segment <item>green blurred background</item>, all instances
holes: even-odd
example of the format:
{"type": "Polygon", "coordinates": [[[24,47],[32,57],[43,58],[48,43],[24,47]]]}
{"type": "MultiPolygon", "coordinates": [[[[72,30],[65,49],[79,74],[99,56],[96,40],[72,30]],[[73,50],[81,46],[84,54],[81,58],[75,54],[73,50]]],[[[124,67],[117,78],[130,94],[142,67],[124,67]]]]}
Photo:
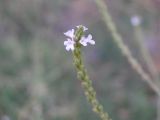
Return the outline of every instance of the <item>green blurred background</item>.
{"type": "MultiPolygon", "coordinates": [[[[96,42],[96,46],[89,46],[84,48],[83,51],[84,60],[95,89],[96,89],[99,101],[104,105],[104,109],[108,112],[113,120],[157,120],[157,96],[151,88],[141,78],[132,68],[125,57],[121,54],[120,50],[114,42],[110,33],[104,23],[94,0],[0,0],[0,120],[98,120],[99,118],[92,112],[91,107],[86,100],[79,79],[77,81],[75,69],[72,62],[72,53],[66,51],[63,43],[66,38],[63,33],[72,28],[80,24],[82,24],[89,28],[88,34],[89,33],[93,34],[93,38],[96,42]]],[[[150,75],[149,71],[143,57],[140,52],[134,31],[134,29],[130,22],[130,17],[136,14],[142,17],[142,25],[141,25],[145,46],[149,51],[157,68],[158,72],[160,71],[160,11],[160,0],[106,0],[107,5],[120,34],[121,34],[125,43],[130,49],[133,55],[141,64],[147,73],[150,75]]]]}

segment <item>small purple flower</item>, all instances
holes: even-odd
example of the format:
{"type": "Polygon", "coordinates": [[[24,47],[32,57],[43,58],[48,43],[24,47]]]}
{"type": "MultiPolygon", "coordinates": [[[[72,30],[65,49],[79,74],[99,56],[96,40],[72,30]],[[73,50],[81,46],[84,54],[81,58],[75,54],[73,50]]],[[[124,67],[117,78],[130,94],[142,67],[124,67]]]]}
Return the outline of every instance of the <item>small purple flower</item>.
{"type": "Polygon", "coordinates": [[[69,36],[72,40],[74,37],[74,29],[70,29],[72,30],[69,30],[63,34],[66,35],[68,38],[69,36]]]}
{"type": "MultiPolygon", "coordinates": [[[[94,46],[95,42],[96,41],[92,40],[92,35],[90,34],[86,37],[82,36],[81,40],[77,41],[75,41],[75,30],[73,29],[69,30],[63,34],[68,37],[66,41],[64,41],[64,46],[65,46],[67,51],[71,50],[72,52],[75,48],[74,47],[75,44],[78,44],[78,42],[84,46],[88,46],[87,45],[89,42],[92,46],[93,44],[94,46]]],[[[81,25],[83,28],[83,31],[85,31],[89,29],[87,28],[86,27],[81,25]]],[[[78,26],[77,27],[78,29],[80,27],[80,25],[78,26]]]]}
{"type": "Polygon", "coordinates": [[[72,50],[73,51],[74,50],[74,46],[75,42],[72,40],[68,38],[67,41],[64,41],[64,46],[65,44],[66,48],[67,51],[72,50]]]}
{"type": "Polygon", "coordinates": [[[90,34],[89,33],[88,37],[82,37],[80,41],[79,41],[83,46],[87,46],[87,43],[90,43],[92,45],[96,44],[95,43],[94,39],[93,41],[92,39],[92,35],[90,34]]]}
{"type": "MultiPolygon", "coordinates": [[[[89,29],[87,27],[83,26],[82,26],[84,31],[87,31],[89,29]]],[[[75,26],[78,28],[82,25],[77,25],[79,26],[75,26]]]]}
{"type": "Polygon", "coordinates": [[[131,24],[134,26],[139,26],[140,25],[142,20],[141,19],[139,16],[135,15],[136,16],[131,17],[131,24]]]}

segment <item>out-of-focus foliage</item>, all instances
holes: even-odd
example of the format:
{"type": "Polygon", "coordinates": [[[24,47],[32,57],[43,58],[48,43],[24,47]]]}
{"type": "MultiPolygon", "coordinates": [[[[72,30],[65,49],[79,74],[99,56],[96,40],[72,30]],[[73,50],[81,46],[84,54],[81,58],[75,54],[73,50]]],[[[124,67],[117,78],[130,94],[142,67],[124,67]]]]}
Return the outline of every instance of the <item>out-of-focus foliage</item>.
{"type": "MultiPolygon", "coordinates": [[[[155,94],[145,82],[143,82],[136,72],[131,67],[125,58],[121,54],[120,50],[114,42],[108,30],[105,26],[102,20],[94,1],[90,0],[0,0],[0,120],[92,120],[100,119],[91,111],[90,107],[85,98],[80,83],[77,79],[75,70],[72,64],[72,57],[71,53],[66,51],[63,45],[65,38],[63,34],[67,30],[77,25],[82,24],[88,27],[90,32],[96,42],[97,45],[84,48],[84,59],[98,96],[100,102],[104,105],[104,109],[109,112],[113,120],[152,120],[156,119],[157,112],[156,103],[157,98],[155,94]]],[[[148,71],[135,39],[133,28],[130,24],[130,17],[136,14],[140,15],[143,19],[142,27],[145,41],[144,44],[150,52],[153,58],[158,70],[160,70],[160,35],[160,18],[159,13],[160,9],[158,0],[108,0],[106,2],[120,33],[124,39],[124,41],[129,47],[133,54],[147,71],[148,71]]]]}

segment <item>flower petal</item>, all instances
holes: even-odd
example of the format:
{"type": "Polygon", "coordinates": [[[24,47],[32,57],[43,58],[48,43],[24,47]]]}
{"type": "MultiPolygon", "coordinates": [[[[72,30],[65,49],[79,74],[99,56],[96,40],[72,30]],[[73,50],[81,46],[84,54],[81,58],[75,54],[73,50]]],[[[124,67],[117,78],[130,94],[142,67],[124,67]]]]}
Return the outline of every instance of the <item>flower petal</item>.
{"type": "Polygon", "coordinates": [[[87,38],[88,39],[92,40],[90,39],[92,39],[92,35],[90,33],[87,38]]]}
{"type": "Polygon", "coordinates": [[[70,49],[70,47],[68,46],[66,46],[66,50],[69,51],[70,49]]]}
{"type": "Polygon", "coordinates": [[[80,41],[79,41],[83,46],[87,46],[87,42],[85,37],[82,37],[80,41]]]}
{"type": "Polygon", "coordinates": [[[70,49],[73,51],[74,50],[74,46],[72,46],[74,45],[70,46],[70,49]]]}
{"type": "Polygon", "coordinates": [[[64,45],[66,46],[68,42],[69,41],[64,41],[64,45]]]}
{"type": "Polygon", "coordinates": [[[72,38],[73,40],[74,34],[74,29],[70,29],[72,30],[69,30],[63,34],[66,35],[68,37],[72,38]]]}
{"type": "Polygon", "coordinates": [[[89,40],[88,42],[93,45],[95,44],[95,41],[93,40],[89,40]]]}

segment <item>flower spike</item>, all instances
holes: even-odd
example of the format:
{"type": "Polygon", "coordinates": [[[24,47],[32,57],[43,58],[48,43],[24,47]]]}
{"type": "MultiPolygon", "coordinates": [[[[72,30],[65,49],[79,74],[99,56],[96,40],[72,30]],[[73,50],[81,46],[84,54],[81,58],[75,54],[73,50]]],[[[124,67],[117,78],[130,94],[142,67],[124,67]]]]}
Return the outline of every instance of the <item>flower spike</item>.
{"type": "Polygon", "coordinates": [[[65,44],[66,48],[67,51],[72,50],[73,57],[73,61],[77,72],[77,76],[80,81],[81,79],[81,84],[84,89],[84,92],[86,97],[88,101],[92,106],[92,110],[99,115],[99,117],[103,120],[110,120],[108,114],[104,111],[103,107],[99,102],[97,99],[96,95],[96,91],[94,89],[92,85],[92,81],[90,80],[84,65],[82,58],[81,49],[82,45],[86,47],[89,42],[92,46],[93,44],[94,46],[95,42],[96,41],[92,40],[92,35],[90,34],[86,37],[84,37],[84,33],[88,28],[85,27],[81,25],[79,26],[77,26],[77,28],[75,32],[74,33],[74,29],[70,30],[65,33],[64,33],[67,37],[71,37],[66,40],[68,41],[64,41],[64,46],[65,44]]]}

